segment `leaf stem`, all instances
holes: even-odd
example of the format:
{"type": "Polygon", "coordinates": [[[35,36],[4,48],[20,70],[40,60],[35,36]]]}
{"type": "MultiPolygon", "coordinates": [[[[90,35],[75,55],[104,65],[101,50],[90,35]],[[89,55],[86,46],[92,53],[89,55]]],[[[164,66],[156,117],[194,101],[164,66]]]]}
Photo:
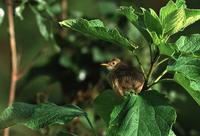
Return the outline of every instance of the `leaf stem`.
{"type": "Polygon", "coordinates": [[[86,113],[85,117],[89,124],[93,132],[94,136],[98,136],[97,135],[93,126],[89,118],[88,119],[88,115],[86,113]]]}
{"type": "MultiPolygon", "coordinates": [[[[11,78],[10,83],[9,96],[8,105],[10,105],[14,102],[15,96],[16,84],[18,79],[17,76],[18,71],[17,58],[17,52],[16,45],[14,25],[13,9],[13,5],[12,0],[7,0],[7,9],[8,19],[9,27],[10,43],[10,47],[11,63],[11,78]]],[[[5,128],[7,129],[4,129],[4,134],[2,135],[6,136],[9,136],[9,128],[5,128]]]]}
{"type": "Polygon", "coordinates": [[[149,88],[154,85],[158,83],[159,81],[160,83],[160,79],[168,72],[166,68],[153,82],[153,83],[148,86],[148,88],[149,88]]]}
{"type": "Polygon", "coordinates": [[[157,58],[156,56],[153,62],[152,62],[148,73],[147,76],[147,81],[149,81],[151,76],[155,69],[156,64],[160,57],[161,56],[157,56],[157,58]]]}
{"type": "Polygon", "coordinates": [[[169,58],[166,58],[162,60],[155,65],[155,69],[156,68],[162,64],[162,63],[166,62],[169,58]]]}
{"type": "Polygon", "coordinates": [[[138,56],[136,55],[135,54],[136,60],[137,60],[141,70],[143,74],[145,79],[147,78],[147,76],[144,70],[144,68],[138,56]]]}
{"type": "Polygon", "coordinates": [[[148,86],[149,88],[160,82],[165,82],[170,81],[177,82],[173,79],[169,78],[164,78],[166,79],[161,79],[157,82],[155,82],[148,86]]]}

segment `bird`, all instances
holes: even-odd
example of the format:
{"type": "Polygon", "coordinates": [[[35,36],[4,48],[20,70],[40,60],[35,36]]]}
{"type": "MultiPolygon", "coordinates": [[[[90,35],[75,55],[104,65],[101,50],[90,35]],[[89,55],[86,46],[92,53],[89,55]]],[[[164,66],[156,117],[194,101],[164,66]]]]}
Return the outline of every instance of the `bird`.
{"type": "Polygon", "coordinates": [[[115,92],[118,96],[124,96],[125,92],[128,91],[133,90],[135,94],[139,94],[141,91],[144,85],[144,81],[145,82],[143,73],[135,67],[131,67],[125,63],[123,62],[118,58],[113,58],[113,59],[106,63],[102,63],[101,65],[107,68],[108,72],[109,70],[108,78],[107,78],[109,83],[115,92]]]}

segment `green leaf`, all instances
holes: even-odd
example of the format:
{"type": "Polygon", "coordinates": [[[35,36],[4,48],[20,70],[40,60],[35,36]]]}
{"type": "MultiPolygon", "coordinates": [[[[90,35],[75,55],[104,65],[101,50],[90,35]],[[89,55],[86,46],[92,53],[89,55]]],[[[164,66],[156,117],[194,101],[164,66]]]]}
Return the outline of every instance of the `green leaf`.
{"type": "Polygon", "coordinates": [[[160,13],[160,17],[164,31],[165,36],[167,37],[172,35],[182,30],[193,23],[199,20],[200,18],[200,10],[198,9],[189,9],[186,7],[185,0],[177,0],[175,4],[172,0],[170,0],[167,5],[161,8],[160,13]]]}
{"type": "Polygon", "coordinates": [[[170,36],[178,32],[184,28],[185,20],[186,22],[185,12],[183,8],[180,8],[172,12],[162,20],[162,24],[164,33],[165,35],[170,36]]]}
{"type": "Polygon", "coordinates": [[[42,128],[46,126],[57,124],[64,124],[71,120],[75,117],[83,115],[87,114],[86,113],[76,106],[71,105],[67,106],[58,106],[52,103],[35,105],[25,103],[17,102],[15,103],[4,110],[0,115],[0,129],[1,129],[15,125],[19,124],[23,124],[32,129],[37,129],[42,128]]]}
{"type": "Polygon", "coordinates": [[[139,24],[138,18],[139,18],[137,14],[135,13],[135,9],[134,9],[130,6],[131,7],[122,6],[121,5],[119,10],[118,8],[118,12],[123,15],[127,17],[127,18],[133,25],[138,26],[139,24]]]}
{"type": "Polygon", "coordinates": [[[35,15],[36,19],[37,25],[42,36],[47,40],[50,38],[50,32],[48,32],[47,25],[46,27],[45,20],[40,14],[35,7],[31,6],[31,9],[35,15]]]}
{"type": "Polygon", "coordinates": [[[171,0],[167,3],[168,4],[160,9],[160,14],[159,15],[162,22],[164,21],[166,17],[170,15],[172,12],[176,11],[177,8],[175,3],[171,0]]]}
{"type": "Polygon", "coordinates": [[[162,35],[162,28],[160,20],[156,13],[153,9],[149,9],[149,11],[143,8],[142,9],[144,13],[144,23],[145,23],[148,30],[152,32],[156,32],[157,35],[162,35]]]}
{"type": "Polygon", "coordinates": [[[153,43],[157,45],[160,44],[161,40],[162,32],[162,26],[159,18],[153,9],[149,9],[149,11],[144,9],[145,8],[142,8],[144,15],[144,22],[146,26],[147,31],[148,31],[151,36],[153,40],[153,43]]]}
{"type": "Polygon", "coordinates": [[[0,10],[0,25],[3,21],[5,13],[3,9],[1,7],[0,10]]]}
{"type": "Polygon", "coordinates": [[[199,90],[195,90],[191,87],[190,80],[186,78],[184,74],[180,73],[176,72],[178,73],[175,73],[174,78],[174,80],[182,86],[192,97],[200,106],[200,91],[199,90]]]}
{"type": "Polygon", "coordinates": [[[175,121],[176,117],[176,113],[174,109],[170,106],[168,104],[166,99],[162,95],[155,91],[150,91],[144,93],[140,95],[135,95],[133,94],[126,98],[123,103],[115,107],[113,111],[112,112],[108,130],[107,133],[108,136],[161,136],[166,136],[170,135],[172,126],[175,121]]]}
{"type": "Polygon", "coordinates": [[[110,120],[110,115],[114,107],[122,102],[122,98],[121,100],[120,97],[116,96],[115,92],[112,90],[107,90],[102,93],[95,99],[94,104],[94,106],[95,112],[106,122],[107,126],[110,120]]]}
{"type": "Polygon", "coordinates": [[[171,0],[170,0],[167,5],[161,8],[160,13],[160,17],[163,28],[163,29],[165,36],[166,37],[170,36],[178,32],[184,28],[184,24],[186,20],[185,12],[184,8],[185,7],[181,5],[181,1],[180,1],[176,3],[175,3],[171,0]]]}
{"type": "Polygon", "coordinates": [[[164,43],[166,44],[162,43],[158,46],[160,53],[161,54],[166,55],[171,57],[176,51],[175,48],[176,50],[176,45],[171,43],[164,43]]]}
{"type": "Polygon", "coordinates": [[[123,15],[137,28],[148,42],[149,40],[150,42],[151,38],[149,34],[148,34],[145,28],[144,20],[143,17],[144,19],[143,15],[144,16],[141,12],[141,15],[140,13],[136,13],[135,9],[134,9],[131,7],[121,6],[119,10],[118,11],[119,13],[123,15]]]}
{"type": "Polygon", "coordinates": [[[104,25],[100,20],[92,20],[88,21],[84,19],[68,19],[70,20],[65,20],[58,23],[63,27],[65,27],[70,28],[74,30],[89,36],[101,39],[107,41],[111,42],[118,45],[122,47],[124,47],[132,51],[136,49],[137,47],[137,46],[128,40],[128,39],[121,35],[117,29],[107,29],[104,25]]]}
{"type": "Polygon", "coordinates": [[[22,21],[23,19],[23,18],[22,14],[25,8],[25,4],[29,1],[27,0],[22,0],[20,4],[20,5],[15,8],[15,13],[22,21]]]}
{"type": "Polygon", "coordinates": [[[193,55],[200,56],[200,34],[192,34],[194,35],[186,36],[181,36],[176,42],[177,50],[181,52],[183,54],[188,54],[192,55],[191,54],[193,55]]]}
{"type": "MultiPolygon", "coordinates": [[[[190,95],[192,91],[196,91],[192,93],[199,94],[200,94],[200,62],[200,58],[196,57],[197,58],[193,57],[189,56],[190,57],[180,56],[179,58],[175,60],[175,62],[171,65],[168,66],[168,71],[172,71],[176,72],[175,77],[177,73],[179,73],[187,79],[189,83],[188,86],[189,84],[188,88],[184,87],[188,91],[190,91],[190,95]]],[[[186,86],[186,80],[184,79],[178,79],[179,82],[178,83],[184,86],[186,86]]],[[[198,94],[195,99],[199,104],[200,98],[198,94]]],[[[192,94],[193,98],[195,97],[192,94]]],[[[177,81],[177,78],[176,79],[177,81]]]]}
{"type": "Polygon", "coordinates": [[[199,20],[200,20],[200,9],[185,9],[186,21],[184,24],[184,28],[190,25],[199,20]]]}

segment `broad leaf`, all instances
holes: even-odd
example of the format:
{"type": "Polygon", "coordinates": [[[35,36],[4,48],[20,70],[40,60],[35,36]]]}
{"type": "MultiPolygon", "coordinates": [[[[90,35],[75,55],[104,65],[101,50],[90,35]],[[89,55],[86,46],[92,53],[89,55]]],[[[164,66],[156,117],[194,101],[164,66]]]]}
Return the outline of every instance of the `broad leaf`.
{"type": "Polygon", "coordinates": [[[164,33],[166,36],[169,36],[174,34],[178,32],[184,28],[184,24],[186,19],[185,14],[185,12],[183,8],[180,8],[172,12],[162,20],[162,24],[164,33]]]}
{"type": "Polygon", "coordinates": [[[155,32],[159,35],[162,35],[162,28],[160,20],[156,13],[153,9],[149,9],[149,11],[145,10],[143,10],[145,15],[144,20],[147,27],[150,31],[154,31],[155,32]]]}
{"type": "Polygon", "coordinates": [[[199,20],[200,20],[200,9],[185,9],[186,21],[184,24],[184,27],[186,27],[190,25],[199,20]]]}
{"type": "Polygon", "coordinates": [[[149,11],[142,8],[144,15],[144,22],[146,26],[147,31],[148,31],[151,36],[153,40],[153,43],[157,45],[160,44],[161,40],[160,39],[162,35],[162,26],[159,18],[153,9],[149,9],[149,11]]]}
{"type": "Polygon", "coordinates": [[[162,95],[155,91],[149,91],[151,92],[146,92],[140,95],[136,95],[132,94],[125,99],[121,104],[115,107],[111,114],[111,118],[107,132],[107,135],[110,136],[149,136],[153,135],[158,136],[168,136],[172,133],[171,130],[172,126],[175,121],[176,117],[176,113],[174,109],[170,106],[168,104],[166,99],[162,95]]]}
{"type": "Polygon", "coordinates": [[[161,54],[166,55],[171,57],[176,51],[176,45],[171,43],[164,43],[166,44],[162,43],[158,46],[160,53],[161,54]]]}
{"type": "Polygon", "coordinates": [[[191,87],[190,83],[190,79],[189,81],[183,74],[177,72],[176,74],[175,72],[174,79],[174,80],[182,86],[193,98],[200,106],[200,91],[195,90],[191,87]]]}
{"type": "Polygon", "coordinates": [[[112,90],[107,90],[102,93],[95,99],[94,103],[94,107],[95,111],[99,116],[103,118],[107,125],[108,125],[108,124],[110,120],[110,115],[114,107],[122,102],[122,98],[121,100],[120,97],[116,96],[115,92],[112,90]]]}
{"type": "MultiPolygon", "coordinates": [[[[190,95],[192,91],[196,91],[192,93],[199,94],[200,94],[200,58],[196,57],[190,57],[192,56],[186,57],[182,56],[178,58],[173,64],[168,66],[168,70],[171,71],[175,71],[173,72],[179,73],[187,79],[189,83],[188,86],[189,84],[188,88],[184,87],[190,92],[190,95]]],[[[178,79],[179,82],[178,83],[184,86],[186,86],[186,80],[182,79],[178,79]]],[[[195,99],[199,104],[200,99],[199,95],[197,95],[195,99]]],[[[194,97],[193,94],[192,96],[194,97]]],[[[176,77],[176,74],[175,75],[176,77]]],[[[177,78],[176,79],[177,81],[177,78]]]]}
{"type": "Polygon", "coordinates": [[[182,30],[191,24],[199,20],[200,20],[200,10],[198,9],[189,9],[186,7],[185,0],[177,0],[175,4],[172,0],[170,0],[167,5],[161,8],[160,13],[160,17],[164,31],[166,37],[169,36],[170,36],[182,30]]]}
{"type": "Polygon", "coordinates": [[[118,10],[120,14],[124,15],[134,26],[138,29],[147,41],[150,41],[151,39],[150,35],[147,33],[144,22],[144,18],[142,13],[140,14],[136,13],[136,11],[131,7],[121,6],[119,10],[118,10]]]}
{"type": "Polygon", "coordinates": [[[190,54],[200,56],[200,34],[194,34],[188,37],[186,36],[181,36],[176,42],[177,50],[181,52],[183,54],[190,54]]]}
{"type": "Polygon", "coordinates": [[[82,115],[83,115],[87,114],[79,108],[75,106],[72,105],[64,107],[53,104],[52,103],[46,104],[35,105],[17,102],[5,109],[0,115],[0,129],[1,129],[18,124],[23,124],[32,129],[37,129],[42,128],[46,126],[57,124],[62,124],[66,123],[71,120],[75,117],[82,115]]]}
{"type": "Polygon", "coordinates": [[[65,20],[58,23],[63,27],[65,27],[70,28],[74,30],[82,33],[86,35],[88,35],[92,37],[98,38],[103,40],[111,42],[120,46],[123,47],[127,48],[132,51],[138,47],[134,44],[135,43],[130,42],[127,38],[121,35],[117,29],[107,29],[104,25],[100,20],[92,20],[88,21],[84,19],[68,19],[70,20],[65,20]]]}
{"type": "Polygon", "coordinates": [[[162,22],[164,21],[166,17],[170,15],[172,12],[176,11],[177,8],[175,3],[171,0],[167,3],[167,5],[161,8],[160,11],[160,15],[159,15],[162,22]]]}

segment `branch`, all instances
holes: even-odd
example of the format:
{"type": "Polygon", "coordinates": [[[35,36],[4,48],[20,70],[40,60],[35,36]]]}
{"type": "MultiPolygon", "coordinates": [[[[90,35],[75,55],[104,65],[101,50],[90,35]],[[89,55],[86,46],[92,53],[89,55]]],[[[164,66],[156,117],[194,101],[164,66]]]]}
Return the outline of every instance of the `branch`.
{"type": "MultiPolygon", "coordinates": [[[[15,97],[15,93],[17,78],[17,73],[18,71],[17,66],[18,68],[17,63],[17,53],[16,44],[15,35],[14,24],[13,9],[13,5],[12,0],[7,0],[7,9],[8,19],[9,27],[10,43],[10,47],[11,63],[11,76],[10,83],[9,96],[8,105],[11,105],[14,101],[15,97]]],[[[9,130],[7,127],[4,131],[4,136],[9,136],[9,130]]]]}
{"type": "Polygon", "coordinates": [[[63,20],[67,18],[68,2],[67,0],[61,0],[61,10],[62,8],[61,19],[63,20]]]}
{"type": "Polygon", "coordinates": [[[144,68],[138,56],[136,55],[135,54],[136,60],[137,60],[141,70],[144,76],[145,80],[147,79],[147,76],[144,70],[144,68]]]}
{"type": "Polygon", "coordinates": [[[166,68],[154,81],[153,83],[148,86],[148,88],[149,88],[161,81],[169,81],[171,79],[164,79],[166,80],[162,79],[161,78],[168,72],[166,68]],[[160,79],[161,79],[161,80],[160,81],[160,79]]]}
{"type": "MultiPolygon", "coordinates": [[[[61,16],[61,20],[63,20],[67,19],[68,15],[67,16],[68,4],[68,0],[61,0],[61,11],[62,9],[61,16]]],[[[66,37],[67,35],[67,30],[66,29],[62,29],[61,31],[61,35],[62,37],[66,37]]]]}

